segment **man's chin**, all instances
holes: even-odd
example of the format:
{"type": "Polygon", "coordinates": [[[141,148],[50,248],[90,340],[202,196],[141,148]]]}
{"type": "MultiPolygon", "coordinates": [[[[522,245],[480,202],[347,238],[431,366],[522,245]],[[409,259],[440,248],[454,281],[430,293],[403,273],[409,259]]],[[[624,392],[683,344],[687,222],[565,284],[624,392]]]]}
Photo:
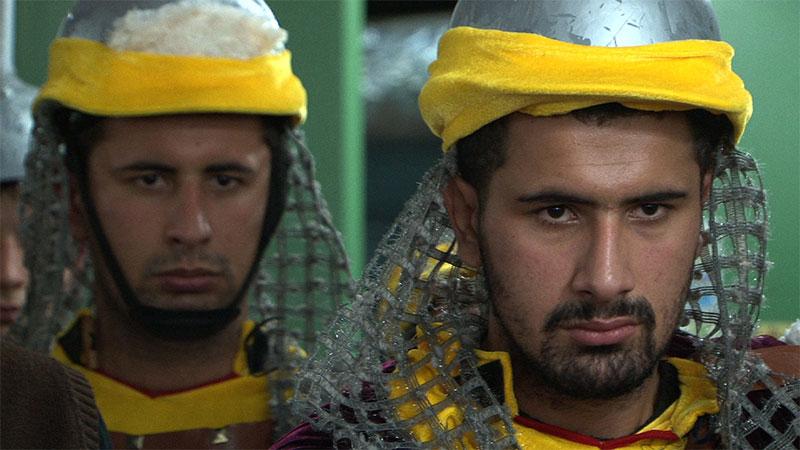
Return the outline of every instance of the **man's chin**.
{"type": "Polygon", "coordinates": [[[640,343],[635,350],[629,345],[618,344],[605,346],[582,347],[569,349],[559,348],[544,348],[542,354],[534,358],[527,358],[528,373],[537,373],[541,384],[553,393],[579,400],[604,400],[616,398],[627,394],[639,388],[654,371],[659,359],[652,352],[642,348],[640,343]]]}
{"type": "Polygon", "coordinates": [[[172,310],[149,308],[145,308],[132,311],[132,319],[144,330],[149,334],[158,338],[171,341],[187,341],[210,338],[226,328],[240,316],[241,309],[234,307],[221,309],[207,310],[172,310]]]}
{"type": "Polygon", "coordinates": [[[549,385],[553,390],[573,399],[584,400],[608,400],[624,396],[638,389],[653,372],[642,367],[636,368],[612,367],[608,365],[604,367],[585,367],[575,364],[574,369],[567,372],[556,372],[556,376],[551,379],[549,385]]]}
{"type": "Polygon", "coordinates": [[[219,296],[201,295],[194,294],[190,295],[183,294],[181,295],[172,295],[156,299],[143,300],[142,305],[147,307],[171,311],[211,311],[225,308],[229,305],[231,300],[228,298],[221,300],[219,296]]]}
{"type": "Polygon", "coordinates": [[[204,312],[213,311],[225,308],[226,305],[219,306],[207,305],[179,304],[169,303],[157,304],[144,304],[145,307],[166,311],[177,312],[204,312]]]}

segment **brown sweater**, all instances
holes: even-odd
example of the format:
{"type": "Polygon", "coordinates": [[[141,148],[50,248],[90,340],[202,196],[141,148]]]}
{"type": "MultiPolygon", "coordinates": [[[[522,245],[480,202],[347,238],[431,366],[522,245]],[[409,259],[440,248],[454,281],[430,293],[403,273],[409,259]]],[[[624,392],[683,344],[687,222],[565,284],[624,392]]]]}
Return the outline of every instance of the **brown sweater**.
{"type": "Polygon", "coordinates": [[[48,356],[26,350],[3,339],[0,343],[0,449],[21,448],[60,449],[72,448],[97,449],[100,445],[100,418],[90,386],[81,374],[62,365],[48,356]]]}

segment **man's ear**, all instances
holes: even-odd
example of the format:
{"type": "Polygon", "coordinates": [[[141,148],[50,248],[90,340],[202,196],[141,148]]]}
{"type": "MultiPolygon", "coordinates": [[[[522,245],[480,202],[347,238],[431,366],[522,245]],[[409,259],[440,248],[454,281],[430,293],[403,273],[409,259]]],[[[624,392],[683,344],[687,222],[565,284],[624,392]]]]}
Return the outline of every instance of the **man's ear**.
{"type": "Polygon", "coordinates": [[[702,256],[704,248],[709,244],[709,234],[705,231],[701,231],[698,236],[698,240],[695,253],[695,258],[702,256]]]}
{"type": "Polygon", "coordinates": [[[85,206],[81,197],[79,184],[74,175],[69,175],[69,221],[71,230],[73,237],[76,242],[85,243],[90,236],[88,220],[85,206]]]}
{"type": "Polygon", "coordinates": [[[478,269],[481,265],[478,234],[479,214],[479,206],[477,189],[458,176],[454,176],[443,190],[443,198],[457,239],[459,256],[468,266],[478,269]]]}
{"type": "Polygon", "coordinates": [[[701,195],[702,205],[706,204],[710,197],[710,193],[713,186],[713,175],[711,169],[702,177],[701,184],[701,195]]]}
{"type": "MultiPolygon", "coordinates": [[[[704,175],[701,181],[701,207],[707,203],[710,197],[710,193],[713,186],[713,175],[710,171],[704,175]]],[[[701,256],[703,249],[709,244],[709,237],[707,231],[701,231],[698,236],[698,240],[695,255],[696,258],[701,256]]]]}

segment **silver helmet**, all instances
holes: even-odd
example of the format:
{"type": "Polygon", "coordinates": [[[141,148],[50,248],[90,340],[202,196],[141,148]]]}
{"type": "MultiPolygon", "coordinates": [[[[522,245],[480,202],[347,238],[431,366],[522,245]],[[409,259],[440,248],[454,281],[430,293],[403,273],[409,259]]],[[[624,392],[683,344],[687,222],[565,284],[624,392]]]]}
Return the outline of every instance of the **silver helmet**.
{"type": "MultiPolygon", "coordinates": [[[[79,0],[65,21],[51,50],[50,78],[39,93],[34,109],[35,124],[32,149],[26,164],[31,181],[24,188],[23,240],[29,255],[26,262],[32,273],[27,305],[13,333],[28,347],[46,351],[81,308],[92,306],[93,261],[79,257],[79,249],[68,229],[70,186],[65,160],[66,142],[60,127],[84,113],[99,116],[136,116],[201,112],[241,113],[286,117],[284,204],[279,221],[266,218],[259,255],[254,263],[248,283],[240,294],[248,303],[248,313],[268,338],[262,350],[263,370],[275,375],[269,385],[272,411],[278,411],[285,403],[293,372],[299,365],[302,354],[290,349],[294,346],[313,351],[317,332],[344,300],[352,296],[353,282],[340,234],[335,228],[315,176],[313,159],[298,127],[306,115],[306,93],[299,79],[291,71],[290,55],[284,46],[287,36],[268,7],[261,0],[135,0],[115,1],[79,0]],[[198,38],[197,29],[217,28],[219,33],[198,38]],[[202,78],[188,71],[202,65],[202,78]],[[127,66],[131,54],[144,59],[127,66]],[[65,285],[65,270],[76,282],[65,285]],[[126,60],[117,55],[128,52],[126,60]]],[[[279,429],[291,422],[288,414],[276,415],[279,429]]]]}
{"type": "Polygon", "coordinates": [[[622,1],[608,2],[604,0],[567,0],[563,1],[502,1],[498,2],[460,1],[455,8],[450,23],[451,28],[462,26],[511,32],[531,33],[574,44],[607,47],[626,47],[689,39],[720,40],[719,28],[710,2],[706,0],[689,0],[677,2],[663,1],[622,1]]]}
{"type": "MultiPolygon", "coordinates": [[[[358,286],[356,300],[344,308],[323,336],[298,381],[295,409],[309,417],[316,428],[332,432],[334,442],[348,442],[355,448],[460,448],[467,435],[480,448],[518,448],[509,412],[498,402],[480,373],[474,351],[486,329],[488,299],[482,275],[473,273],[459,258],[455,236],[440,193],[457,171],[454,152],[450,151],[425,177],[379,245],[358,286]],[[429,393],[437,389],[448,393],[442,400],[432,405],[429,393]],[[446,410],[461,421],[450,425],[440,418],[446,410]],[[423,359],[408,356],[412,349],[425,348],[423,359]],[[425,430],[427,437],[421,443],[413,430],[425,430]]],[[[761,303],[766,261],[767,215],[763,188],[755,161],[745,153],[723,146],[719,147],[712,193],[704,209],[703,231],[709,239],[694,267],[694,281],[687,298],[681,332],[690,335],[699,348],[699,357],[718,386],[721,411],[715,424],[727,447],[751,448],[747,436],[767,432],[777,449],[800,436],[798,423],[777,429],[770,422],[777,408],[798,417],[798,381],[778,386],[761,360],[747,351],[761,303]],[[769,407],[760,408],[745,395],[757,381],[770,388],[769,407]]],[[[719,30],[708,0],[670,1],[461,1],[455,7],[450,28],[465,27],[537,34],[577,45],[622,47],[690,39],[719,40],[719,30]]]]}
{"type": "Polygon", "coordinates": [[[15,28],[14,11],[14,2],[3,2],[0,18],[0,70],[0,116],[2,120],[0,131],[0,182],[4,183],[21,182],[25,176],[24,165],[24,159],[28,150],[32,125],[31,106],[36,92],[35,88],[18,78],[15,68],[14,39],[15,28]]]}

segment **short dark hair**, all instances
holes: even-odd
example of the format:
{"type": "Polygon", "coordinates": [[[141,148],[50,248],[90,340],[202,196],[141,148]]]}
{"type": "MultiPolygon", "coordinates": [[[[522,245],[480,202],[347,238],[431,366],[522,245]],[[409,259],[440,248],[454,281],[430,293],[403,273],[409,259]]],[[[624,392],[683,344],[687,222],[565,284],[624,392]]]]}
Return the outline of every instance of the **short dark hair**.
{"type": "MultiPolygon", "coordinates": [[[[462,178],[476,188],[482,201],[485,200],[485,193],[494,171],[505,163],[506,157],[508,122],[509,116],[504,116],[484,126],[470,135],[458,141],[455,146],[458,169],[462,178]]],[[[683,113],[687,119],[694,142],[696,159],[702,176],[715,166],[718,147],[732,148],[732,125],[726,116],[713,114],[703,109],[692,109],[683,113]]],[[[574,111],[569,113],[581,122],[602,125],[613,119],[642,115],[647,116],[663,117],[666,113],[631,109],[619,103],[607,103],[574,111]]]]}

